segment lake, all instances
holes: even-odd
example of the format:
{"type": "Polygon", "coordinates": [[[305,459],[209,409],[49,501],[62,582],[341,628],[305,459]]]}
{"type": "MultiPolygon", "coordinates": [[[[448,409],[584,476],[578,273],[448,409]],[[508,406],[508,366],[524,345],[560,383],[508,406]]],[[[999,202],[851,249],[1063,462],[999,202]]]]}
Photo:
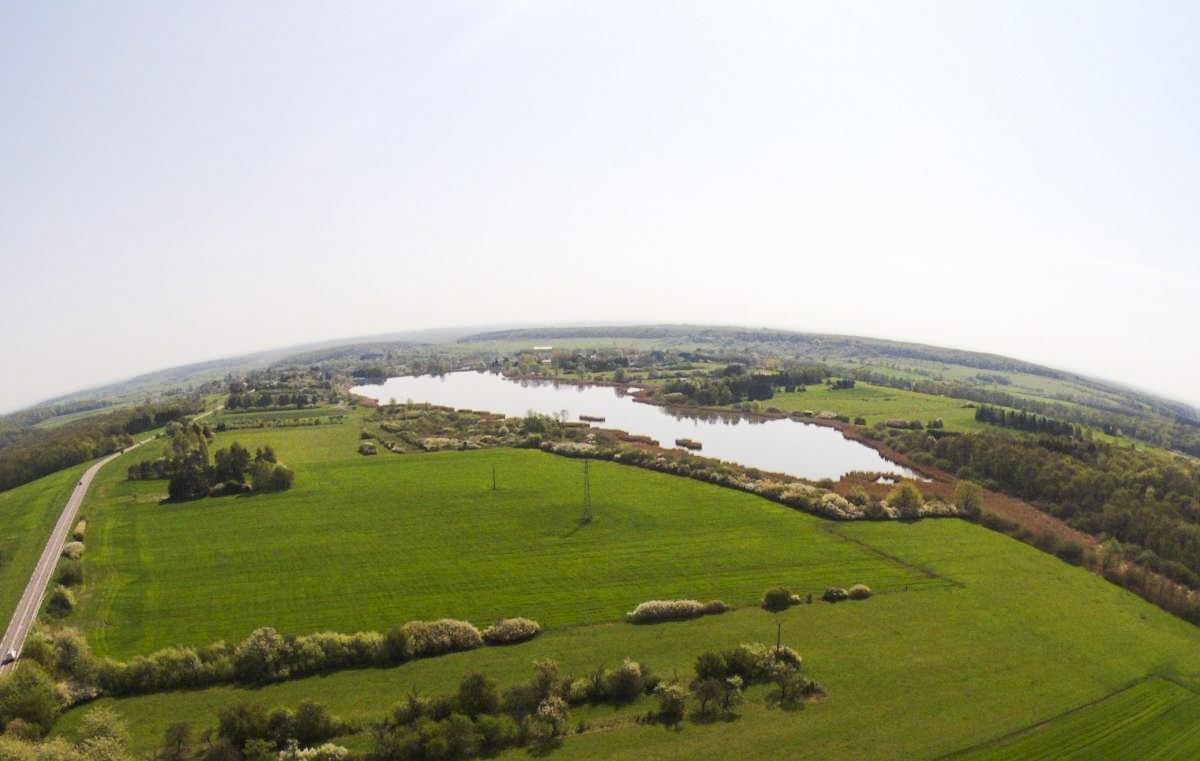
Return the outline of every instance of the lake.
{"type": "Polygon", "coordinates": [[[514,381],[497,374],[465,371],[436,376],[410,376],[391,378],[382,384],[357,386],[351,392],[384,403],[409,401],[498,413],[512,417],[523,417],[531,412],[561,416],[568,421],[579,421],[580,415],[606,418],[597,427],[617,429],[657,439],[663,447],[672,448],[676,439],[690,439],[700,442],[703,448],[698,454],[747,466],[813,480],[836,479],[851,471],[887,473],[916,479],[919,475],[881,456],[876,450],[846,438],[833,428],[788,419],[754,420],[737,416],[691,416],[639,402],[611,387],[579,385],[549,381],[514,381]]]}

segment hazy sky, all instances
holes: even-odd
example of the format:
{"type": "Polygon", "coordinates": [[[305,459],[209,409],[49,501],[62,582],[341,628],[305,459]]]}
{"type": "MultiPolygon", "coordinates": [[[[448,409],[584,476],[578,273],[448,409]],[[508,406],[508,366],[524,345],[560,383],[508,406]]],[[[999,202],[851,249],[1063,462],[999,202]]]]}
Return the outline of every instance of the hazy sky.
{"type": "Polygon", "coordinates": [[[991,2],[667,3],[8,2],[0,14],[0,409],[156,368],[307,341],[446,325],[613,320],[743,324],[896,338],[999,353],[1120,380],[1200,403],[1200,7],[1193,3],[991,2]]]}

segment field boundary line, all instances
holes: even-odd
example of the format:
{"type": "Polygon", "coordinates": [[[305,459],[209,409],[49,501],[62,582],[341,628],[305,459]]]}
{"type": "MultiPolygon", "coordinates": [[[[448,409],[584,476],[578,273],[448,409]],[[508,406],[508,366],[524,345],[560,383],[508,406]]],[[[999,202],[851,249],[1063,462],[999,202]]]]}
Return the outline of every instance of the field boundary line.
{"type": "Polygon", "coordinates": [[[1197,690],[1169,676],[1151,673],[1137,679],[1121,687],[1098,698],[1076,706],[1053,716],[1047,717],[1002,735],[935,758],[933,761],[949,761],[967,756],[975,752],[1000,745],[1009,740],[1020,736],[1032,734],[1044,725],[1048,725],[1103,703],[1143,684],[1156,680],[1165,681],[1200,696],[1197,690]]]}
{"type": "Polygon", "coordinates": [[[928,567],[919,565],[887,552],[860,539],[848,536],[837,530],[837,523],[827,523],[820,526],[821,529],[845,541],[858,546],[872,554],[898,565],[915,571],[929,578],[941,580],[957,588],[966,588],[965,582],[939,573],[928,567]]]}

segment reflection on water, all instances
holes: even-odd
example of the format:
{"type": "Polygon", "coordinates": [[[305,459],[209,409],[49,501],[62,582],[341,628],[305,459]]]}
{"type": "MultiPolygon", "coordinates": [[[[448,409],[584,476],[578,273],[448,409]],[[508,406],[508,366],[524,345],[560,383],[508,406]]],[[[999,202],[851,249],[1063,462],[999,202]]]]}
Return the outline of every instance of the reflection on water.
{"type": "Polygon", "coordinates": [[[409,401],[491,412],[520,417],[532,412],[563,416],[566,420],[577,421],[580,415],[603,417],[607,420],[598,426],[656,438],[663,447],[671,447],[676,439],[691,439],[702,443],[702,455],[765,470],[811,479],[838,478],[851,471],[890,473],[912,478],[917,474],[887,460],[868,446],[846,439],[835,429],[787,419],[771,420],[745,418],[737,414],[680,412],[638,402],[614,388],[525,379],[512,381],[495,374],[466,371],[437,376],[410,376],[388,379],[384,384],[355,387],[352,392],[384,403],[409,401]]]}

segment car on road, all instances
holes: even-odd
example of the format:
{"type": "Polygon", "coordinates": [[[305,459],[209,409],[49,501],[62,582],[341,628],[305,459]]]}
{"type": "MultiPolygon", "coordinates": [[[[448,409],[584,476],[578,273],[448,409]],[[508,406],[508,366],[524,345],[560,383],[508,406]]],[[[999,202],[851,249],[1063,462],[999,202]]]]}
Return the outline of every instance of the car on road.
{"type": "Polygon", "coordinates": [[[11,663],[16,660],[17,656],[17,652],[14,647],[8,651],[3,657],[0,661],[0,665],[5,665],[11,663]]]}

